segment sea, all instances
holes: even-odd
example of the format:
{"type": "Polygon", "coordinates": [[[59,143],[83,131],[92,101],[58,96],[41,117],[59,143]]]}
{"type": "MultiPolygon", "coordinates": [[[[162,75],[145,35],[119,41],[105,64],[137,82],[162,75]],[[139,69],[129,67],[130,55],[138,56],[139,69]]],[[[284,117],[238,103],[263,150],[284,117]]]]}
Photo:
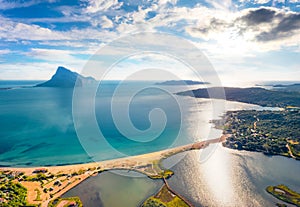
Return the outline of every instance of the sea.
{"type": "MultiPolygon", "coordinates": [[[[176,95],[176,92],[194,89],[204,86],[200,85],[180,86],[172,86],[158,85],[153,82],[130,81],[123,83],[116,81],[110,81],[99,83],[96,91],[86,88],[74,89],[62,88],[44,88],[34,87],[39,81],[0,81],[0,166],[24,167],[61,165],[91,162],[147,153],[202,140],[217,138],[223,133],[215,128],[211,120],[218,119],[228,110],[241,110],[245,109],[264,110],[280,110],[276,108],[266,108],[255,105],[217,100],[200,99],[176,95]]],[[[219,144],[215,144],[203,150],[184,153],[170,157],[163,162],[164,166],[173,170],[176,174],[168,180],[170,186],[196,206],[274,206],[279,200],[266,193],[265,188],[269,185],[284,184],[300,193],[300,165],[299,161],[279,156],[266,156],[260,153],[233,150],[225,148],[219,144]]],[[[136,172],[113,170],[88,179],[69,191],[64,196],[80,196],[85,206],[124,207],[139,206],[148,197],[156,193],[162,185],[162,181],[152,180],[136,172]]]]}

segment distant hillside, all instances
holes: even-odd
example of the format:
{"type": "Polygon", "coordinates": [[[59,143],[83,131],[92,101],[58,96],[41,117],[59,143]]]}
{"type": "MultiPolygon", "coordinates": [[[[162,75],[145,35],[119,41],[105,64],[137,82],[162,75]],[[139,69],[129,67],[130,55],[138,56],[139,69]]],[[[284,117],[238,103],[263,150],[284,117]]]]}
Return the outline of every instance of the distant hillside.
{"type": "MultiPolygon", "coordinates": [[[[294,92],[281,91],[269,90],[262,88],[257,87],[249,88],[237,88],[225,87],[224,89],[226,96],[226,100],[232,101],[236,101],[264,106],[277,107],[295,106],[300,107],[300,93],[294,92]]],[[[221,99],[224,97],[213,96],[215,97],[210,97],[208,93],[207,89],[196,89],[198,90],[186,91],[177,93],[177,95],[190,96],[194,93],[194,97],[199,98],[210,98],[221,99]]],[[[216,87],[214,88],[209,89],[213,91],[218,91],[221,89],[216,87]]]]}
{"type": "Polygon", "coordinates": [[[205,84],[209,84],[208,82],[204,82],[189,80],[171,80],[167,81],[155,83],[157,85],[194,85],[205,84]]]}
{"type": "Polygon", "coordinates": [[[300,93],[300,83],[296,83],[297,84],[286,85],[279,84],[277,85],[272,86],[277,90],[293,91],[298,92],[300,93]]]}
{"type": "Polygon", "coordinates": [[[91,84],[96,83],[96,81],[94,78],[90,77],[85,77],[81,75],[66,68],[59,66],[55,74],[53,75],[51,79],[43,83],[36,85],[36,87],[54,87],[71,88],[75,86],[76,83],[76,87],[80,87],[91,84]],[[76,81],[77,79],[77,83],[76,81]]]}

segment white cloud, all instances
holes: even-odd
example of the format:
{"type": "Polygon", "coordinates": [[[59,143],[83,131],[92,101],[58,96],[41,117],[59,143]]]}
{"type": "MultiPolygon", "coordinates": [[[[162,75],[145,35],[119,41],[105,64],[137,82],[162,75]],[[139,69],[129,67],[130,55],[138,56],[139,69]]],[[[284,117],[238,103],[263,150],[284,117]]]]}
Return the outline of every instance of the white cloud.
{"type": "Polygon", "coordinates": [[[104,12],[112,8],[116,9],[120,7],[123,3],[117,1],[119,0],[109,0],[111,1],[103,0],[89,0],[88,3],[89,5],[85,8],[85,12],[88,13],[104,12]]]}
{"type": "Polygon", "coordinates": [[[23,2],[19,1],[14,1],[0,0],[0,9],[4,10],[9,9],[19,8],[24,7],[28,7],[41,2],[43,1],[39,0],[35,0],[21,1],[23,2]]]}
{"type": "Polygon", "coordinates": [[[273,0],[273,3],[285,3],[285,0],[273,0]]]}
{"type": "Polygon", "coordinates": [[[105,16],[103,16],[100,21],[102,21],[100,23],[101,27],[105,29],[110,28],[112,28],[114,25],[112,21],[108,18],[105,16]]]}
{"type": "MultiPolygon", "coordinates": [[[[62,46],[76,48],[87,48],[89,49],[94,48],[98,48],[102,46],[101,40],[97,41],[92,41],[74,40],[47,40],[43,41],[39,41],[39,43],[38,43],[41,47],[46,46],[60,47],[62,46]]],[[[25,41],[25,44],[27,42],[29,41],[25,41]]],[[[23,43],[24,41],[22,41],[22,45],[23,43]]]]}
{"type": "Polygon", "coordinates": [[[255,3],[260,4],[264,4],[270,2],[270,0],[255,0],[255,3]]]}
{"type": "MultiPolygon", "coordinates": [[[[33,44],[35,45],[26,55],[34,60],[48,61],[50,65],[56,68],[58,64],[80,69],[84,63],[77,55],[82,54],[93,54],[104,44],[114,40],[126,34],[144,31],[162,31],[183,35],[193,41],[199,48],[204,50],[220,67],[228,59],[233,60],[225,66],[241,68],[246,63],[247,58],[265,52],[279,50],[283,48],[295,48],[299,49],[300,31],[296,29],[289,33],[284,31],[274,32],[282,19],[294,13],[285,9],[265,8],[270,11],[274,11],[278,16],[265,22],[251,25],[246,20],[242,18],[259,8],[236,10],[231,0],[206,0],[214,8],[202,6],[198,4],[192,8],[176,6],[177,0],[155,0],[147,5],[139,6],[137,10],[131,12],[123,11],[122,4],[116,0],[109,1],[103,0],[83,0],[89,5],[85,8],[77,8],[70,6],[57,8],[65,17],[38,19],[34,18],[21,20],[16,19],[0,18],[0,41],[18,41],[28,45],[33,44]],[[91,23],[91,27],[79,28],[72,28],[66,31],[47,28],[33,24],[34,22],[59,23],[77,21],[91,23]],[[63,46],[76,48],[76,51],[57,49],[47,49],[37,48],[45,46],[59,47],[63,46]],[[152,19],[145,20],[149,11],[156,14],[152,19]],[[257,39],[261,34],[261,40],[257,39]]],[[[126,45],[115,50],[107,51],[109,56],[127,52],[126,45]]],[[[21,7],[16,3],[7,4],[6,1],[0,0],[0,8],[21,7]]],[[[152,44],[156,40],[144,39],[140,41],[147,46],[152,44]]],[[[252,3],[263,4],[271,0],[251,0],[252,3]]],[[[40,1],[26,1],[23,6],[29,6],[40,1]]],[[[4,55],[11,52],[11,50],[0,50],[0,54],[4,55]]],[[[290,3],[296,3],[300,0],[290,0],[290,3]]],[[[239,0],[243,2],[250,2],[250,0],[239,0]]],[[[139,1],[134,1],[133,4],[139,4],[139,1]]],[[[26,65],[24,68],[30,67],[26,65]]]]}
{"type": "Polygon", "coordinates": [[[2,49],[4,50],[0,50],[0,55],[3,55],[11,53],[11,50],[7,49],[2,49]]]}
{"type": "Polygon", "coordinates": [[[234,8],[232,2],[232,0],[206,0],[206,2],[214,7],[215,9],[224,10],[230,11],[231,10],[234,8]]]}
{"type": "Polygon", "coordinates": [[[116,79],[122,80],[127,79],[157,80],[161,80],[170,79],[175,76],[185,79],[191,79],[190,73],[192,73],[191,69],[189,68],[181,62],[175,59],[170,58],[170,57],[159,54],[138,54],[140,55],[135,55],[121,61],[114,65],[108,72],[105,79],[117,80],[116,79]],[[156,70],[151,72],[154,68],[156,70]]]}
{"type": "Polygon", "coordinates": [[[25,52],[24,55],[33,59],[46,62],[53,67],[52,70],[57,68],[58,65],[69,67],[69,68],[78,72],[81,71],[81,70],[86,63],[87,60],[79,58],[78,55],[85,54],[89,53],[86,51],[78,51],[74,50],[74,51],[70,50],[66,50],[48,49],[32,48],[29,52],[25,52]]]}
{"type": "Polygon", "coordinates": [[[4,63],[0,64],[0,70],[1,78],[3,78],[7,80],[46,80],[50,78],[54,73],[57,67],[57,64],[47,63],[4,63]]]}
{"type": "Polygon", "coordinates": [[[165,5],[169,3],[173,5],[174,5],[179,1],[175,0],[159,0],[157,1],[158,5],[163,6],[161,5],[165,5]]]}
{"type": "Polygon", "coordinates": [[[45,1],[49,3],[54,3],[60,0],[25,0],[27,1],[19,0],[10,1],[4,0],[0,0],[0,10],[12,9],[19,8],[29,7],[37,4],[44,3],[45,3],[45,1]]]}
{"type": "Polygon", "coordinates": [[[299,14],[281,9],[263,7],[257,8],[245,9],[241,11],[235,12],[222,13],[226,18],[206,12],[206,18],[200,17],[201,20],[195,21],[195,25],[185,26],[185,32],[193,37],[200,38],[207,40],[214,40],[220,46],[227,48],[227,51],[239,50],[246,51],[244,50],[269,51],[280,50],[281,48],[295,46],[299,45],[300,33],[300,26],[297,30],[297,25],[299,25],[297,18],[299,14]]]}
{"type": "Polygon", "coordinates": [[[32,48],[30,52],[25,53],[26,55],[37,59],[49,61],[53,62],[70,61],[75,61],[76,59],[72,56],[72,52],[67,50],[48,49],[32,48]]]}
{"type": "MultiPolygon", "coordinates": [[[[53,40],[76,41],[89,39],[90,40],[94,39],[103,42],[111,41],[113,39],[117,37],[116,32],[110,31],[101,30],[90,28],[80,29],[76,28],[68,31],[58,31],[32,24],[28,24],[16,22],[0,17],[0,38],[11,41],[22,40],[46,41],[53,40]]],[[[105,26],[109,26],[109,23],[106,22],[105,26]]]]}
{"type": "Polygon", "coordinates": [[[22,23],[14,22],[10,20],[4,18],[0,18],[0,38],[11,40],[21,39],[28,40],[52,40],[67,39],[67,37],[62,34],[63,33],[53,31],[47,28],[44,28],[37,25],[32,25],[22,23]]]}
{"type": "MultiPolygon", "coordinates": [[[[27,40],[41,40],[48,41],[48,40],[65,41],[68,46],[70,41],[77,42],[87,39],[97,40],[100,42],[108,42],[118,37],[122,34],[133,32],[146,31],[154,31],[158,28],[165,28],[170,31],[175,31],[178,33],[185,33],[193,37],[200,38],[206,40],[215,40],[219,42],[232,42],[238,37],[239,29],[239,25],[234,23],[235,19],[247,13],[250,9],[239,11],[231,11],[223,8],[229,8],[232,4],[231,0],[223,1],[216,0],[209,3],[216,5],[214,9],[205,7],[198,5],[193,8],[180,7],[170,6],[170,3],[175,5],[176,1],[170,1],[162,0],[152,4],[146,8],[139,7],[138,11],[129,12],[122,16],[123,20],[121,23],[115,23],[105,15],[95,15],[83,14],[66,18],[60,18],[56,20],[61,22],[76,21],[80,19],[91,22],[95,28],[98,24],[103,28],[102,31],[96,28],[72,29],[69,31],[57,31],[35,25],[15,22],[1,17],[0,22],[1,26],[0,31],[0,37],[9,40],[16,40],[20,39],[27,40]],[[146,21],[145,18],[149,11],[154,11],[157,13],[155,17],[146,21]],[[104,29],[114,29],[108,31],[104,29]]],[[[98,11],[105,11],[109,9],[114,9],[120,6],[119,1],[112,1],[90,0],[86,11],[94,13],[98,11]]],[[[251,42],[254,44],[263,45],[254,39],[259,32],[267,32],[270,28],[272,24],[267,23],[264,25],[261,24],[258,28],[253,27],[245,32],[242,37],[247,42],[251,42]]],[[[285,43],[291,44],[295,38],[289,38],[285,43]]],[[[280,45],[280,41],[276,41],[274,45],[280,45]]],[[[272,44],[264,44],[264,48],[268,47],[272,44]]],[[[53,19],[49,19],[45,21],[56,21],[53,19]]],[[[262,0],[256,0],[261,2],[262,0]]]]}

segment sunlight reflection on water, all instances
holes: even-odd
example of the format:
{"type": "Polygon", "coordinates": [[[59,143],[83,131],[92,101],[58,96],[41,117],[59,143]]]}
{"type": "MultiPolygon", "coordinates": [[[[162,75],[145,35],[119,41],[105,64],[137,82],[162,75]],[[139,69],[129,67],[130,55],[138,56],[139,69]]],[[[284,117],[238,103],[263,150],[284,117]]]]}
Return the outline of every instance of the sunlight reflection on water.
{"type": "Polygon", "coordinates": [[[232,176],[230,170],[231,166],[231,162],[228,156],[224,151],[216,150],[209,159],[208,161],[203,163],[200,167],[204,178],[206,182],[208,187],[208,191],[210,191],[218,203],[224,203],[228,204],[232,199],[233,195],[233,184],[231,178],[232,176]]]}

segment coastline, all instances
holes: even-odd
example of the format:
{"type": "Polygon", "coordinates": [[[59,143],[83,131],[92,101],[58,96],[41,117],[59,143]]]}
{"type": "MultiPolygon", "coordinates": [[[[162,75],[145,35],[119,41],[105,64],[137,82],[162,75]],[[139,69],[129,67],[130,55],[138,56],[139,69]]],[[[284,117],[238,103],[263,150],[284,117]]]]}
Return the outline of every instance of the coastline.
{"type": "Polygon", "coordinates": [[[40,206],[47,206],[50,200],[56,199],[83,181],[92,176],[94,176],[104,171],[118,169],[135,171],[144,174],[153,179],[160,179],[173,175],[169,173],[165,174],[165,170],[159,165],[162,160],[179,153],[192,150],[199,150],[205,148],[211,144],[223,142],[231,135],[228,134],[223,135],[219,138],[202,141],[169,149],[150,153],[127,157],[103,161],[89,163],[70,165],[59,166],[21,167],[0,167],[0,171],[4,172],[22,174],[29,177],[36,176],[37,174],[37,168],[57,177],[44,185],[47,187],[52,186],[55,181],[66,180],[51,193],[42,193],[41,200],[40,202],[35,199],[37,195],[36,189],[43,191],[42,187],[40,187],[40,182],[36,181],[29,181],[19,180],[18,182],[28,189],[28,202],[34,204],[43,204],[40,206]]]}
{"type": "Polygon", "coordinates": [[[232,137],[225,142],[223,146],[232,149],[239,150],[243,150],[263,153],[266,155],[277,155],[291,158],[296,160],[300,160],[299,147],[299,130],[297,130],[300,122],[298,122],[300,116],[297,110],[286,108],[284,111],[263,111],[249,110],[227,111],[221,120],[214,120],[213,122],[216,126],[216,128],[223,130],[223,133],[232,134],[232,137]]]}
{"type": "MultiPolygon", "coordinates": [[[[132,170],[136,167],[139,167],[153,162],[153,161],[165,159],[166,158],[179,153],[192,150],[197,150],[202,149],[206,147],[210,144],[212,144],[226,141],[226,139],[231,135],[225,134],[227,135],[223,135],[219,138],[202,141],[177,147],[159,151],[138,155],[127,157],[108,160],[103,161],[86,163],[78,164],[65,165],[53,166],[48,166],[26,167],[0,167],[0,171],[15,171],[22,172],[26,175],[29,175],[33,173],[33,171],[39,168],[43,168],[54,174],[59,173],[70,173],[74,172],[83,168],[87,168],[100,167],[105,168],[105,170],[117,169],[125,169],[132,170]]],[[[146,172],[144,174],[148,175],[151,174],[146,172]]],[[[144,172],[143,170],[136,170],[139,171],[144,172]]]]}

